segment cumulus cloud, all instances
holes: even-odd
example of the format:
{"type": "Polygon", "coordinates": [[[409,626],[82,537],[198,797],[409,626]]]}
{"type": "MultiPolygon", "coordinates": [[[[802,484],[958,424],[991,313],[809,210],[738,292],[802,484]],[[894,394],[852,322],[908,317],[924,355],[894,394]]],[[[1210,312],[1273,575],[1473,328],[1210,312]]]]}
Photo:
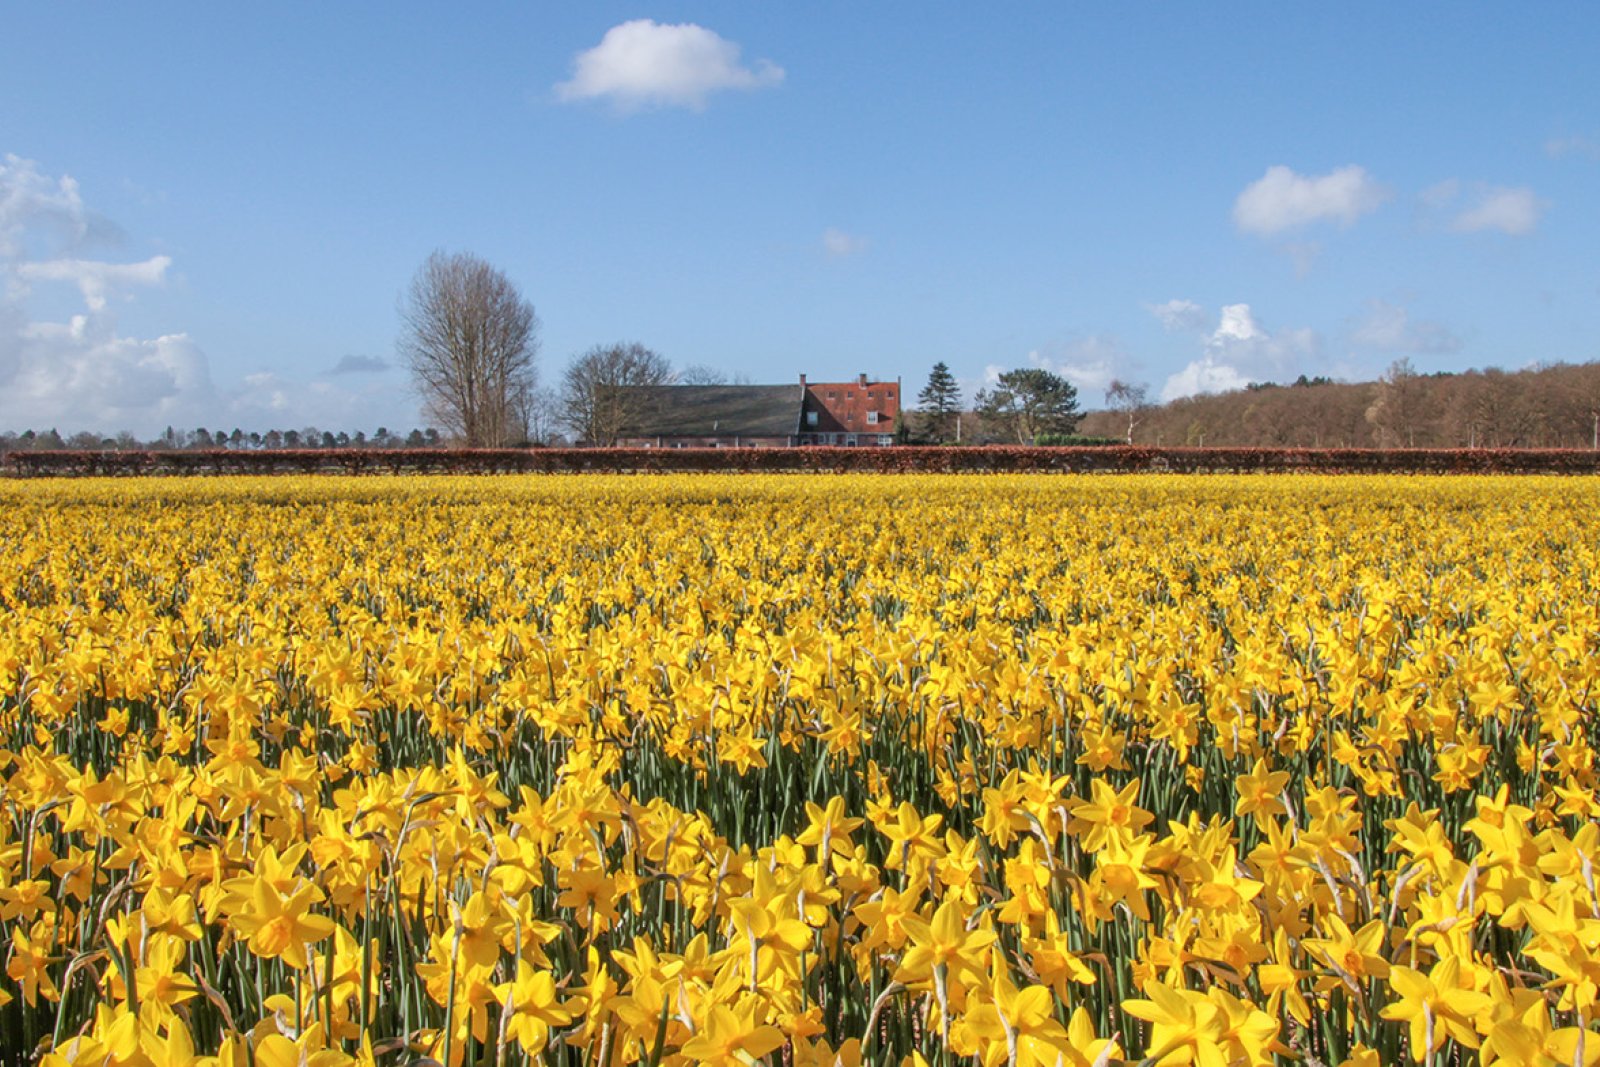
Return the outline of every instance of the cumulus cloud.
{"type": "MultiPolygon", "coordinates": [[[[361,388],[345,389],[325,380],[298,385],[270,374],[249,376],[237,388],[217,389],[207,356],[188,334],[175,330],[150,339],[123,335],[113,312],[117,299],[163,283],[172,263],[166,255],[135,262],[116,262],[89,257],[85,252],[119,233],[85,206],[77,183],[69,176],[47,176],[35,162],[8,155],[0,166],[0,430],[47,429],[109,433],[125,430],[150,438],[169,425],[185,428],[227,422],[266,429],[320,419],[339,429],[374,415],[395,425],[416,409],[404,400],[399,386],[378,375],[361,388]],[[59,322],[33,314],[33,299],[54,286],[76,291],[82,305],[59,322]]],[[[344,371],[377,370],[384,362],[364,357],[345,357],[344,371]]]]}
{"type": "Polygon", "coordinates": [[[54,180],[40,171],[35,162],[8,153],[0,164],[0,258],[14,259],[25,255],[25,237],[33,236],[51,239],[71,247],[87,239],[91,230],[90,216],[84,208],[76,181],[66,175],[54,180]]]}
{"type": "Polygon", "coordinates": [[[1244,375],[1232,366],[1218,361],[1209,355],[1201,359],[1189,362],[1182,370],[1168,378],[1161,392],[1161,398],[1163,403],[1187,396],[1233,391],[1245,388],[1253,379],[1244,375]]]}
{"type": "Polygon", "coordinates": [[[114,289],[162,284],[171,261],[168,256],[155,256],[143,262],[122,264],[80,259],[59,259],[41,262],[24,262],[17,265],[15,275],[23,281],[50,281],[70,283],[78,288],[90,310],[99,312],[105,308],[107,292],[114,289]]]}
{"type": "Polygon", "coordinates": [[[1271,236],[1316,222],[1330,219],[1348,227],[1363,215],[1374,212],[1388,197],[1388,191],[1360,166],[1350,165],[1321,176],[1300,175],[1285,165],[1269,167],[1264,176],[1246,187],[1236,200],[1233,212],[1234,223],[1242,230],[1264,236],[1271,236]]]}
{"type": "Polygon", "coordinates": [[[1241,303],[1222,307],[1217,328],[1205,340],[1202,355],[1168,378],[1161,391],[1161,400],[1165,402],[1191,395],[1240,389],[1253,382],[1280,377],[1316,355],[1320,346],[1316,334],[1309,328],[1274,331],[1266,329],[1256,319],[1249,305],[1241,303]]]}
{"type": "Polygon", "coordinates": [[[860,254],[866,251],[869,242],[863,237],[851,234],[829,226],[822,235],[822,246],[830,257],[842,258],[860,254]]]}
{"type": "Polygon", "coordinates": [[[1451,353],[1459,350],[1463,342],[1442,323],[1412,320],[1406,306],[1376,299],[1369,303],[1367,314],[1352,333],[1351,338],[1356,345],[1385,352],[1427,354],[1451,353]]]}
{"type": "Polygon", "coordinates": [[[0,340],[0,374],[0,424],[14,428],[59,426],[104,431],[127,429],[150,434],[168,423],[183,425],[203,414],[212,395],[208,364],[204,355],[186,334],[177,333],[150,339],[121,337],[106,316],[74,315],[68,323],[30,322],[0,340]]]}
{"type": "Polygon", "coordinates": [[[1147,304],[1146,308],[1162,325],[1168,332],[1199,332],[1204,330],[1209,322],[1209,317],[1203,308],[1195,302],[1184,299],[1172,299],[1160,304],[1147,304]]]}
{"type": "Polygon", "coordinates": [[[1048,370],[1065,378],[1082,392],[1103,391],[1115,378],[1128,376],[1133,357],[1126,347],[1114,337],[1092,335],[1074,339],[1048,349],[1029,351],[1028,359],[1033,366],[1048,370]]]}
{"type": "Polygon", "coordinates": [[[382,373],[390,369],[390,364],[383,358],[356,354],[347,354],[342,356],[329,373],[335,375],[382,373]]]}
{"type": "Polygon", "coordinates": [[[661,24],[649,19],[635,19],[610,28],[598,45],[575,56],[572,78],[554,87],[559,99],[566,101],[607,100],[626,112],[647,107],[679,106],[702,110],[712,93],[727,90],[751,90],[780,85],[785,75],[782,68],[764,59],[751,66],[743,65],[740,46],[695,23],[661,24]]]}
{"type": "Polygon", "coordinates": [[[1452,231],[1468,233],[1492,230],[1515,236],[1526,235],[1536,227],[1545,205],[1529,187],[1513,187],[1479,186],[1475,192],[1475,203],[1454,217],[1450,225],[1452,231]]]}
{"type": "Polygon", "coordinates": [[[8,154],[0,168],[0,332],[0,428],[62,427],[151,432],[169,422],[184,422],[203,411],[213,395],[206,357],[185,333],[175,332],[152,338],[123,337],[107,307],[111,296],[162,283],[172,262],[164,255],[126,264],[83,256],[87,247],[116,236],[116,229],[87,209],[75,179],[46,175],[35,162],[8,154]],[[28,311],[35,290],[58,285],[72,286],[81,295],[84,310],[63,322],[37,321],[28,311]]]}

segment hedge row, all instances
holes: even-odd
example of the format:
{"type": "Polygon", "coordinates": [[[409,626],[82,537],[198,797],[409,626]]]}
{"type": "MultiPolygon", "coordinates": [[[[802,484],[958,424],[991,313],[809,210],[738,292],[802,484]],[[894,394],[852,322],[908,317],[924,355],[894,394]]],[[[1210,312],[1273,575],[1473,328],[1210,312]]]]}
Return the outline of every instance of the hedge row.
{"type": "Polygon", "coordinates": [[[1392,473],[1600,473],[1600,453],[1586,450],[1418,449],[1158,448],[1135,446],[1097,447],[942,447],[902,446],[887,448],[818,447],[758,449],[546,449],[516,450],[413,449],[123,451],[62,451],[12,452],[0,457],[0,472],[13,476],[271,474],[471,473],[798,472],[1088,472],[1100,471],[1392,473]]]}

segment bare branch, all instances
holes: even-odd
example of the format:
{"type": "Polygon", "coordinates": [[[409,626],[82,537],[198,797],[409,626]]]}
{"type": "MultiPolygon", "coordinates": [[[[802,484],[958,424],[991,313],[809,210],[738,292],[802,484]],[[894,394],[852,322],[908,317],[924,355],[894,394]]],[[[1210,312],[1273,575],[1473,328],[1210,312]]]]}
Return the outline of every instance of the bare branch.
{"type": "Polygon", "coordinates": [[[412,373],[414,385],[430,418],[471,447],[504,446],[526,437],[526,422],[520,417],[525,398],[535,390],[538,320],[533,308],[505,275],[474,255],[434,252],[419,270],[400,308],[403,332],[396,348],[412,373]]]}

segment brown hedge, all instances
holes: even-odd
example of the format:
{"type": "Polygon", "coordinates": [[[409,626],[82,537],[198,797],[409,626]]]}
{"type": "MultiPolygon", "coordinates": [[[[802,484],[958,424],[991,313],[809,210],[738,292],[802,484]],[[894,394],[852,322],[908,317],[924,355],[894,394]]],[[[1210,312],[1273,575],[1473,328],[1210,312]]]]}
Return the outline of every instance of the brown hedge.
{"type": "Polygon", "coordinates": [[[1424,473],[1600,473],[1600,453],[1587,450],[1440,449],[1161,448],[1136,446],[1054,447],[901,447],[885,448],[679,449],[542,449],[520,450],[407,449],[112,451],[62,451],[12,452],[0,457],[0,472],[13,476],[476,473],[809,472],[1211,472],[1424,473]]]}

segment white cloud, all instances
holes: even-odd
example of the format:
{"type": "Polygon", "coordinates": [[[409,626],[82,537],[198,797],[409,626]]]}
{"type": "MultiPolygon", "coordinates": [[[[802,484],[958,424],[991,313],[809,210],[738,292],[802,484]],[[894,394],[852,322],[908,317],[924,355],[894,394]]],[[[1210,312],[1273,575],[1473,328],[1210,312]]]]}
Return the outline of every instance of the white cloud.
{"type": "Polygon", "coordinates": [[[1219,362],[1209,355],[1198,360],[1192,361],[1182,370],[1168,378],[1161,391],[1162,403],[1189,396],[1238,390],[1248,386],[1252,379],[1241,374],[1236,368],[1219,362]]]}
{"type": "Polygon", "coordinates": [[[599,44],[575,57],[572,78],[555,86],[558,97],[566,102],[605,98],[624,111],[656,106],[682,106],[700,111],[712,93],[723,90],[752,90],[781,84],[785,71],[765,59],[749,67],[742,64],[739,45],[695,24],[661,24],[649,19],[637,19],[610,28],[599,44]]]}
{"type": "Polygon", "coordinates": [[[84,210],[76,181],[67,175],[53,180],[39,171],[36,163],[8,153],[0,164],[0,257],[8,259],[22,256],[24,252],[24,235],[32,233],[58,237],[70,245],[87,238],[90,229],[88,213],[84,210]]]}
{"type": "Polygon", "coordinates": [[[1200,393],[1217,392],[1242,388],[1250,383],[1283,376],[1317,355],[1321,343],[1310,328],[1270,331],[1258,323],[1249,305],[1241,303],[1222,307],[1217,328],[1206,340],[1202,355],[1168,378],[1161,391],[1162,402],[1200,393]]]}
{"type": "Polygon", "coordinates": [[[1594,160],[1600,160],[1600,141],[1580,135],[1547,140],[1544,147],[1547,155],[1555,159],[1571,156],[1579,156],[1594,160]]]}
{"type": "Polygon", "coordinates": [[[1441,323],[1411,320],[1407,307],[1381,300],[1370,301],[1367,314],[1352,333],[1351,338],[1356,345],[1386,352],[1428,354],[1456,352],[1461,346],[1461,339],[1441,323]]]}
{"type": "Polygon", "coordinates": [[[213,385],[207,356],[189,335],[176,330],[153,338],[126,337],[117,329],[112,298],[163,283],[172,261],[164,255],[126,264],[73,255],[80,247],[103,239],[115,229],[86,208],[77,184],[70,176],[47,177],[33,161],[6,156],[0,166],[0,430],[57,428],[66,435],[84,429],[106,434],[125,430],[151,438],[167,427],[215,426],[223,420],[252,428],[285,427],[320,420],[335,430],[415,419],[415,407],[385,375],[370,375],[360,388],[343,388],[325,380],[298,385],[270,374],[249,376],[239,388],[221,391],[213,385]],[[29,312],[35,289],[48,285],[70,285],[78,291],[83,308],[63,321],[43,321],[29,312]]]}
{"type": "Polygon", "coordinates": [[[1252,342],[1260,340],[1265,335],[1255,321],[1248,304],[1225,305],[1221,310],[1221,319],[1212,339],[1212,344],[1230,344],[1236,342],[1252,342]]]}
{"type": "Polygon", "coordinates": [[[1132,357],[1124,345],[1113,337],[1089,336],[1075,339],[1048,351],[1033,350],[1027,356],[1033,366],[1048,370],[1065,378],[1082,392],[1103,391],[1115,378],[1127,376],[1132,357]]]}
{"type": "Polygon", "coordinates": [[[1495,230],[1511,235],[1526,235],[1535,228],[1546,205],[1527,187],[1505,187],[1481,186],[1475,191],[1476,203],[1455,217],[1450,226],[1453,231],[1466,233],[1495,230]]]}
{"type": "Polygon", "coordinates": [[[100,311],[105,308],[107,291],[113,288],[160,285],[171,262],[168,256],[156,256],[141,263],[121,264],[79,259],[61,259],[39,262],[23,262],[16,267],[16,276],[25,281],[54,281],[71,283],[79,289],[91,311],[100,311]]]}
{"type": "Polygon", "coordinates": [[[1351,225],[1361,216],[1375,211],[1388,197],[1388,191],[1370,176],[1362,166],[1350,165],[1321,176],[1301,176],[1285,165],[1271,166],[1262,178],[1246,187],[1236,200],[1233,212],[1234,221],[1241,230],[1269,236],[1322,220],[1334,220],[1345,226],[1351,225]]]}
{"type": "Polygon", "coordinates": [[[1209,318],[1203,307],[1193,301],[1182,299],[1173,299],[1160,304],[1146,305],[1147,310],[1160,321],[1165,330],[1173,332],[1201,332],[1208,326],[1209,318]]]}
{"type": "Polygon", "coordinates": [[[1457,178],[1448,178],[1424,189],[1420,195],[1421,201],[1425,207],[1435,210],[1444,210],[1459,196],[1461,183],[1457,178]]]}
{"type": "Polygon", "coordinates": [[[0,339],[0,353],[9,348],[11,356],[0,355],[0,426],[16,429],[59,427],[63,430],[91,429],[101,433],[126,429],[151,435],[167,424],[183,425],[203,416],[213,396],[206,358],[189,337],[181,333],[146,339],[122,337],[104,315],[76,315],[67,323],[35,322],[0,339]]]}
{"type": "Polygon", "coordinates": [[[84,245],[104,239],[115,230],[86,208],[77,182],[69,176],[50,177],[33,162],[9,154],[0,165],[0,372],[0,428],[40,428],[157,431],[168,422],[181,423],[203,412],[213,395],[206,357],[186,334],[175,332],[149,339],[121,336],[107,307],[110,295],[162,283],[172,262],[164,255],[133,263],[115,263],[71,254],[84,245]],[[35,286],[69,284],[82,296],[84,311],[63,322],[37,321],[28,312],[35,286]]]}
{"type": "Polygon", "coordinates": [[[822,245],[828,255],[837,258],[844,258],[865,252],[869,242],[863,237],[851,234],[829,226],[822,235],[822,245]]]}

